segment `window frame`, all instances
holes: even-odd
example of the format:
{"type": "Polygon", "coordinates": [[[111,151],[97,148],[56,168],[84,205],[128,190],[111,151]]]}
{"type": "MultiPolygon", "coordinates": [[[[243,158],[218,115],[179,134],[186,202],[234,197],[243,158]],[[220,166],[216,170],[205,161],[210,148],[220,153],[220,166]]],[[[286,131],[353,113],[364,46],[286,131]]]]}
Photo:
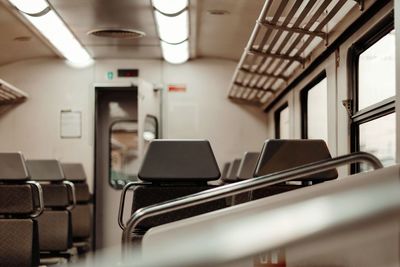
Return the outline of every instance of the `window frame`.
{"type": "Polygon", "coordinates": [[[312,79],[300,92],[300,96],[301,116],[301,138],[304,139],[308,139],[308,94],[310,90],[311,90],[319,83],[324,79],[328,77],[325,70],[324,70],[321,72],[312,79]]]}
{"type": "Polygon", "coordinates": [[[280,139],[280,118],[281,113],[285,108],[289,108],[289,105],[287,101],[284,103],[275,110],[274,114],[275,132],[275,137],[276,139],[280,139]]]}
{"type": "MultiPolygon", "coordinates": [[[[350,47],[348,54],[349,85],[349,93],[352,105],[351,110],[350,123],[351,143],[351,153],[360,151],[360,134],[359,129],[361,125],[368,122],[385,116],[395,112],[395,96],[390,97],[364,108],[359,111],[359,59],[360,55],[388,34],[394,29],[394,11],[392,11],[381,20],[371,29],[350,47]]],[[[352,174],[360,172],[360,164],[351,164],[351,171],[352,174]]]]}
{"type": "Polygon", "coordinates": [[[112,133],[112,129],[115,124],[120,123],[126,122],[129,123],[137,123],[138,125],[139,121],[136,119],[116,119],[111,122],[108,129],[108,140],[109,144],[108,155],[108,185],[112,188],[116,190],[121,190],[124,188],[122,187],[114,186],[111,182],[112,178],[111,174],[112,170],[112,155],[111,157],[112,150],[111,139],[112,133]]]}

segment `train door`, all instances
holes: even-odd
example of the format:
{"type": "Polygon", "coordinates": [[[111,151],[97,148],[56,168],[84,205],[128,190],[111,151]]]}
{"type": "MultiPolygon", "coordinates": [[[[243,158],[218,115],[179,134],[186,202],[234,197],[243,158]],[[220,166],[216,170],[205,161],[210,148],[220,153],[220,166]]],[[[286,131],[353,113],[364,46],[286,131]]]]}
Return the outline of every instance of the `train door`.
{"type": "MultiPolygon", "coordinates": [[[[146,146],[151,139],[159,138],[160,98],[160,92],[153,89],[153,85],[142,80],[138,86],[120,87],[96,87],[95,120],[95,233],[95,248],[100,249],[120,245],[121,231],[117,222],[117,215],[121,190],[126,183],[137,180],[137,175],[146,146]]],[[[125,215],[129,213],[129,204],[127,204],[125,215]]]]}

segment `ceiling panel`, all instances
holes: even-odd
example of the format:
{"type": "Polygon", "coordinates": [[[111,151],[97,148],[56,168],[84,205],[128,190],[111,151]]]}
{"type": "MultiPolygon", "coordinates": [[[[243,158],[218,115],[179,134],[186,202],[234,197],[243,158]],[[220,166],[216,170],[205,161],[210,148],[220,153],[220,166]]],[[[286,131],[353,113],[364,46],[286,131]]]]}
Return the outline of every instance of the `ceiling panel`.
{"type": "Polygon", "coordinates": [[[198,14],[197,55],[203,57],[215,57],[235,60],[239,60],[250,36],[256,20],[265,1],[266,0],[198,0],[198,14]],[[230,13],[223,15],[211,15],[208,10],[225,10],[230,13]]]}
{"type": "Polygon", "coordinates": [[[34,35],[34,33],[11,12],[7,3],[0,0],[0,65],[2,65],[24,59],[40,57],[56,57],[56,54],[47,45],[34,35]],[[26,37],[21,41],[14,40],[19,37],[26,37]]]}
{"type": "Polygon", "coordinates": [[[161,58],[161,51],[152,9],[151,5],[149,0],[137,0],[133,1],[123,0],[116,1],[96,0],[50,0],[49,2],[70,28],[80,41],[88,50],[94,58],[161,58]],[[143,38],[133,39],[122,39],[106,38],[91,36],[87,34],[91,30],[108,27],[113,28],[135,29],[143,32],[147,35],[143,38]]]}

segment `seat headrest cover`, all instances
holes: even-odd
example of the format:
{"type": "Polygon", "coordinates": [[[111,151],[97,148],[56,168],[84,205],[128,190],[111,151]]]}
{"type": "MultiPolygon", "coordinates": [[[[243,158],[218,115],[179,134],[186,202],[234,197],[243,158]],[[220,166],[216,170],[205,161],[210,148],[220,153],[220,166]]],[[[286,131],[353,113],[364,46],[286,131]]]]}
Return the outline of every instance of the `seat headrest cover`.
{"type": "MultiPolygon", "coordinates": [[[[273,139],[265,141],[255,170],[254,177],[265,175],[276,172],[285,170],[307,164],[331,158],[328,148],[324,140],[285,140],[273,139]]],[[[307,179],[315,179],[328,180],[337,178],[338,174],[335,168],[334,169],[318,173],[307,177],[307,179]]]]}
{"type": "Polygon", "coordinates": [[[65,179],[72,181],[86,181],[86,175],[82,164],[80,163],[62,163],[63,172],[64,172],[65,179]]]}
{"type": "Polygon", "coordinates": [[[29,180],[29,174],[25,164],[24,156],[20,153],[16,152],[17,153],[0,153],[0,180],[6,181],[7,180],[16,181],[20,181],[29,180]]]}
{"type": "Polygon", "coordinates": [[[226,179],[224,178],[228,177],[231,164],[232,163],[229,162],[225,163],[222,171],[221,178],[222,179],[226,179]]]}
{"type": "Polygon", "coordinates": [[[243,180],[247,179],[252,178],[258,161],[260,154],[261,153],[255,152],[246,152],[240,164],[237,177],[239,180],[243,180]]]}
{"type": "Polygon", "coordinates": [[[238,171],[240,165],[241,159],[235,159],[231,164],[229,172],[227,177],[223,178],[224,181],[229,182],[234,182],[238,181],[237,177],[238,171]]]}
{"type": "Polygon", "coordinates": [[[139,178],[144,181],[157,181],[161,182],[170,181],[180,182],[195,181],[204,181],[215,180],[220,177],[220,172],[211,147],[207,140],[154,140],[149,144],[148,149],[138,174],[139,178]]]}
{"type": "Polygon", "coordinates": [[[64,180],[64,174],[60,163],[56,160],[27,160],[26,163],[28,170],[32,180],[41,181],[60,181],[64,180]]]}

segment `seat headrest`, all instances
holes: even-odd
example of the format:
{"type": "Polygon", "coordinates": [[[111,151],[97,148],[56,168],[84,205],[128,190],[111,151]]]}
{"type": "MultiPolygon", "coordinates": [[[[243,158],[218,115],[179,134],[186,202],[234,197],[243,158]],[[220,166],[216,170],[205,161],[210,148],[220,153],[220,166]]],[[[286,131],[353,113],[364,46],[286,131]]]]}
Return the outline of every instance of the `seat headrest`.
{"type": "Polygon", "coordinates": [[[141,180],[150,182],[154,181],[163,182],[169,181],[180,182],[217,180],[220,176],[220,172],[211,147],[207,140],[152,140],[149,145],[145,156],[138,174],[138,176],[141,180]]]}
{"type": "Polygon", "coordinates": [[[231,164],[229,172],[227,177],[223,178],[223,181],[228,182],[234,182],[238,181],[237,177],[238,171],[240,165],[241,159],[235,159],[231,164]]]}
{"type": "MultiPolygon", "coordinates": [[[[254,177],[265,175],[276,172],[285,170],[307,164],[332,158],[324,140],[285,140],[273,139],[265,141],[255,170],[254,177]]],[[[306,177],[309,180],[329,180],[337,178],[338,174],[335,168],[334,169],[314,174],[306,177]]]]}
{"type": "Polygon", "coordinates": [[[27,160],[26,163],[29,173],[32,179],[32,180],[41,181],[60,181],[64,180],[64,174],[60,163],[56,160],[27,160]]]}
{"type": "Polygon", "coordinates": [[[26,167],[24,158],[22,154],[17,152],[13,153],[0,153],[0,180],[5,181],[23,181],[28,180],[30,179],[28,171],[26,167]]]}
{"type": "Polygon", "coordinates": [[[74,181],[81,182],[86,181],[86,175],[82,164],[80,163],[62,163],[62,168],[64,173],[65,179],[72,181],[74,181]]]}
{"type": "Polygon", "coordinates": [[[221,179],[226,179],[224,178],[228,177],[231,164],[232,163],[228,162],[224,164],[221,176],[221,179]]]}
{"type": "Polygon", "coordinates": [[[254,173],[260,154],[259,152],[246,152],[240,164],[238,171],[237,177],[239,180],[243,180],[248,179],[253,177],[254,173]]]}

